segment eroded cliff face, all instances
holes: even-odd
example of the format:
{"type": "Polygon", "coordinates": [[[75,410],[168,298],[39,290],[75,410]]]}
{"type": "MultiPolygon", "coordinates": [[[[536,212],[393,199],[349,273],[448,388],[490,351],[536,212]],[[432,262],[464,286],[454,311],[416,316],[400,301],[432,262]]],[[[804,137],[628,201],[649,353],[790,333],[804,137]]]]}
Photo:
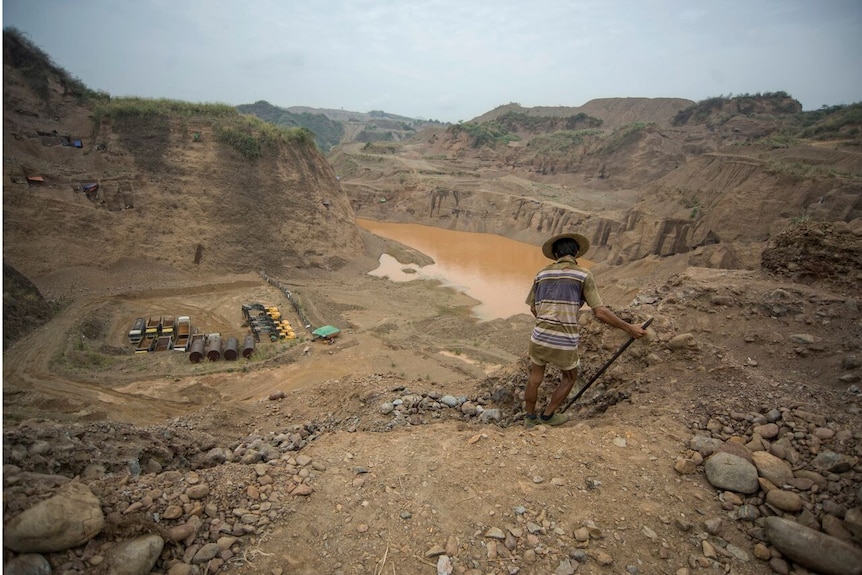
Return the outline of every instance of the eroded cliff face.
{"type": "Polygon", "coordinates": [[[338,268],[363,248],[352,208],[329,163],[311,143],[280,140],[268,141],[260,157],[249,159],[217,137],[212,117],[107,117],[94,125],[91,108],[56,90],[49,94],[50,106],[38,98],[8,65],[4,76],[4,259],[32,279],[68,266],[108,266],[124,257],[156,260],[186,270],[268,271],[276,274],[295,267],[338,268]],[[63,136],[82,139],[82,148],[62,145],[63,136]],[[98,190],[85,192],[83,184],[98,184],[98,190]],[[36,176],[43,180],[37,184],[26,179],[36,176]]]}
{"type": "Polygon", "coordinates": [[[442,170],[433,176],[433,186],[423,174],[401,172],[396,184],[397,169],[382,173],[373,182],[367,177],[363,185],[350,184],[349,192],[356,215],[386,221],[411,222],[457,230],[498,234],[537,245],[552,234],[575,229],[592,240],[591,259],[619,265],[649,257],[688,254],[692,265],[734,269],[757,269],[765,242],[795,220],[806,219],[851,221],[862,217],[862,161],[857,153],[800,146],[796,151],[742,148],[739,153],[706,153],[687,162],[639,190],[630,192],[545,184],[546,180],[527,179],[517,171],[497,168],[483,172],[483,178],[470,178],[468,169],[447,177],[442,170]],[[620,201],[613,194],[629,194],[620,201]]]}
{"type": "Polygon", "coordinates": [[[622,222],[597,214],[573,209],[561,204],[482,190],[445,190],[388,192],[384,202],[379,191],[370,189],[361,190],[351,189],[351,195],[356,216],[392,222],[415,223],[462,231],[497,234],[527,243],[540,244],[550,236],[564,231],[577,230],[595,242],[590,252],[591,259],[604,259],[609,253],[608,242],[622,227],[622,222]]]}
{"type": "Polygon", "coordinates": [[[848,174],[823,171],[816,162],[823,155],[806,151],[797,155],[764,153],[762,157],[724,154],[707,154],[690,162],[647,187],[641,200],[627,213],[616,246],[609,249],[609,261],[618,265],[652,255],[667,256],[701,249],[713,253],[707,260],[712,265],[753,269],[759,266],[759,259],[753,246],[760,246],[789,223],[806,219],[851,221],[862,217],[862,186],[856,173],[862,172],[860,161],[847,152],[832,151],[830,161],[838,164],[842,162],[855,171],[848,174]],[[800,157],[809,157],[809,163],[799,162],[800,157]]]}

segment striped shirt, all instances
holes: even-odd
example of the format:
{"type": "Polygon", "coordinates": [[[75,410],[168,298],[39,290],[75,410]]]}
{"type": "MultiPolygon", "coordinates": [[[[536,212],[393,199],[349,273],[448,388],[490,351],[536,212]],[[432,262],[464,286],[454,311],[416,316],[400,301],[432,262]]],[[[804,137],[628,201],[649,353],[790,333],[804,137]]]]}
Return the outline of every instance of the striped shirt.
{"type": "Polygon", "coordinates": [[[585,302],[593,309],[603,306],[592,273],[577,264],[576,260],[570,256],[565,256],[539,271],[535,278],[526,303],[535,309],[536,323],[531,335],[530,353],[554,365],[568,365],[573,352],[577,352],[579,341],[578,318],[580,309],[585,302]]]}

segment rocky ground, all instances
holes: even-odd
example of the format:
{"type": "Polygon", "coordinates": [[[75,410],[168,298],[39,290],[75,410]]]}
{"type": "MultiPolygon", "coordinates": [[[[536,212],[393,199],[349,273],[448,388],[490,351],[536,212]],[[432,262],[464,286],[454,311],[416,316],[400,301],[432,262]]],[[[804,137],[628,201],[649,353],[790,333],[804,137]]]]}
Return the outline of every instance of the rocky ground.
{"type": "MultiPolygon", "coordinates": [[[[61,348],[86,323],[88,305],[72,306],[52,324],[66,327],[55,341],[41,331],[12,348],[4,357],[4,571],[11,573],[623,573],[691,573],[717,569],[729,573],[859,573],[862,448],[858,293],[846,292],[844,283],[803,283],[758,272],[691,268],[635,290],[637,295],[615,309],[632,320],[654,317],[649,340],[633,344],[569,411],[573,421],[559,428],[522,428],[521,396],[527,375],[522,343],[530,324],[528,316],[476,325],[458,294],[430,285],[392,284],[347,270],[310,295],[311,277],[296,281],[311,314],[324,306],[351,327],[333,346],[309,342],[270,350],[265,360],[240,366],[202,366],[161,358],[157,374],[137,372],[135,355],[120,355],[105,369],[58,361],[56,351],[28,355],[20,348],[46,339],[61,348]],[[416,312],[420,303],[448,304],[465,312],[445,319],[416,312]],[[51,396],[78,390],[90,405],[80,405],[72,394],[65,408],[51,396]],[[40,407],[55,412],[51,419],[23,415],[40,407]],[[25,370],[16,358],[21,354],[33,360],[25,370]],[[43,383],[27,390],[16,379],[43,383]],[[40,370],[56,374],[46,385],[40,370]],[[459,355],[449,352],[458,336],[459,355]]],[[[167,287],[145,303],[187,301],[232,328],[230,311],[244,297],[272,296],[272,285],[250,276],[214,284],[214,290],[182,288],[182,297],[167,287]]],[[[584,327],[585,379],[625,341],[586,313],[584,327]]],[[[82,351],[103,349],[122,339],[130,296],[92,293],[115,321],[82,351]]],[[[611,294],[629,293],[634,278],[610,269],[603,279],[611,294]]],[[[845,246],[859,238],[849,227],[827,236],[845,246]]]]}

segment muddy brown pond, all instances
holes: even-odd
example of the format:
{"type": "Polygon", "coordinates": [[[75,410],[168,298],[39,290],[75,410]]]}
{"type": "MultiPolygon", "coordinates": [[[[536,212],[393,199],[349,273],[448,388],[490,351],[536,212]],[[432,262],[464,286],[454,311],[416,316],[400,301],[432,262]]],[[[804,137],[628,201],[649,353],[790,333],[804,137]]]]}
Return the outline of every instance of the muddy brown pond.
{"type": "Polygon", "coordinates": [[[380,277],[386,277],[391,281],[402,282],[420,279],[438,280],[444,286],[459,290],[480,302],[472,311],[479,320],[506,318],[522,313],[530,314],[529,307],[524,303],[536,272],[551,261],[542,255],[541,247],[512,240],[498,235],[455,231],[415,224],[389,223],[365,219],[356,219],[359,225],[373,234],[402,243],[431,257],[435,263],[424,267],[413,264],[402,264],[389,254],[382,254],[379,267],[368,273],[380,277]]]}

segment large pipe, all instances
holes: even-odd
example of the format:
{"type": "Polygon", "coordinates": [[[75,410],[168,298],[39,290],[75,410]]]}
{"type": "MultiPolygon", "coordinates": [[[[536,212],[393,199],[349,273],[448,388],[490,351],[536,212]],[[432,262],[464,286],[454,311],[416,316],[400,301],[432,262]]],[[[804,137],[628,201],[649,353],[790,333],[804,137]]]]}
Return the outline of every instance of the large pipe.
{"type": "Polygon", "coordinates": [[[194,363],[198,363],[202,360],[204,356],[205,346],[205,342],[203,338],[199,338],[192,341],[189,357],[190,361],[194,363]]]}
{"type": "Polygon", "coordinates": [[[224,351],[224,356],[225,360],[232,361],[236,360],[238,356],[238,339],[235,337],[229,337],[226,341],[224,351]]]}
{"type": "Polygon", "coordinates": [[[254,335],[247,335],[244,339],[242,354],[244,358],[248,358],[254,353],[255,343],[255,339],[254,335]]]}
{"type": "Polygon", "coordinates": [[[217,334],[212,334],[207,337],[206,353],[207,357],[210,361],[218,361],[221,356],[221,337],[217,334]]]}

